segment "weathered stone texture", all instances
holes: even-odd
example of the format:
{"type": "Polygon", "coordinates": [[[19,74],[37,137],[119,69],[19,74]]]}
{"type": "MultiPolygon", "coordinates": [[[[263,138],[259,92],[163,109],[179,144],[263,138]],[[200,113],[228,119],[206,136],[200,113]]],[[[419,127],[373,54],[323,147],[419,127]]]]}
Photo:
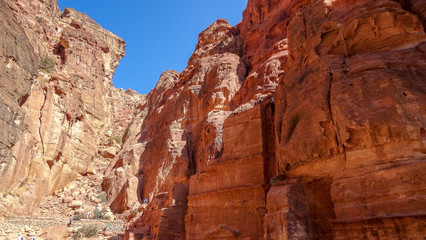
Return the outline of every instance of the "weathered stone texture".
{"type": "Polygon", "coordinates": [[[267,199],[267,213],[264,218],[264,238],[267,239],[311,239],[310,228],[309,229],[308,206],[303,191],[297,183],[286,182],[285,185],[272,186],[268,192],[267,199]]]}
{"type": "Polygon", "coordinates": [[[268,100],[264,103],[244,112],[228,117],[225,122],[223,130],[223,153],[221,158],[216,159],[217,163],[210,165],[201,172],[190,177],[190,189],[188,199],[188,212],[186,218],[187,239],[215,239],[223,237],[227,239],[242,239],[246,237],[259,238],[263,237],[263,217],[266,211],[265,201],[266,195],[265,183],[268,172],[266,162],[270,160],[264,158],[268,156],[264,151],[268,149],[264,147],[267,143],[262,135],[266,121],[265,116],[268,100]]]}
{"type": "Polygon", "coordinates": [[[0,135],[2,136],[0,140],[0,172],[4,172],[7,167],[8,161],[12,160],[12,148],[17,142],[25,127],[24,124],[25,113],[20,107],[26,100],[30,92],[31,86],[37,71],[38,63],[38,57],[35,55],[33,47],[25,33],[24,29],[20,26],[16,17],[8,8],[8,4],[3,1],[0,4],[0,59],[1,63],[0,70],[0,135]]]}
{"type": "MultiPolygon", "coordinates": [[[[335,239],[384,237],[387,233],[393,238],[414,238],[422,235],[424,208],[424,147],[425,57],[424,4],[420,1],[308,1],[264,1],[250,0],[247,5],[242,22],[233,28],[221,19],[200,34],[198,45],[185,70],[172,81],[167,81],[168,89],[154,90],[156,107],[150,107],[142,129],[140,143],[148,139],[140,161],[143,174],[143,195],[152,192],[154,182],[173,183],[189,182],[188,208],[185,219],[186,239],[335,239]],[[222,75],[209,69],[222,69],[226,66],[234,66],[224,73],[236,77],[233,85],[217,88],[223,81],[222,75]],[[169,157],[177,148],[181,154],[178,162],[169,157]]],[[[167,223],[160,218],[143,217],[134,231],[146,236],[158,231],[154,238],[160,239],[161,231],[156,226],[167,223]]],[[[159,197],[150,198],[154,207],[160,199],[170,199],[172,190],[163,186],[159,197]]],[[[152,216],[149,203],[145,215],[152,216]]],[[[171,239],[183,239],[182,235],[174,235],[171,239]]]]}
{"type": "Polygon", "coordinates": [[[83,175],[90,172],[101,142],[106,142],[109,137],[121,137],[144,98],[135,92],[113,89],[111,80],[116,67],[123,56],[125,43],[122,39],[103,29],[87,16],[72,9],[59,10],[56,1],[7,1],[1,3],[0,8],[2,25],[0,29],[4,34],[0,42],[1,57],[5,63],[1,69],[0,96],[2,102],[0,128],[3,137],[0,141],[0,191],[11,193],[3,203],[12,212],[23,214],[31,213],[36,203],[46,194],[51,194],[65,186],[79,175],[83,175]]]}
{"type": "Polygon", "coordinates": [[[180,239],[414,239],[425,236],[425,138],[426,66],[425,3],[417,0],[321,0],[279,1],[249,0],[241,23],[233,27],[221,18],[199,35],[198,44],[182,74],[172,70],[164,72],[153,90],[145,98],[131,91],[112,89],[111,80],[114,70],[124,53],[124,42],[98,25],[85,15],[70,9],[60,12],[55,1],[8,1],[2,3],[0,31],[11,33],[20,41],[13,43],[10,35],[4,34],[0,51],[6,64],[1,69],[1,130],[7,137],[0,140],[1,172],[1,189],[22,192],[27,208],[18,208],[18,198],[7,197],[13,211],[27,211],[45,193],[51,193],[75,178],[77,174],[90,174],[91,160],[99,154],[111,160],[103,181],[110,208],[128,218],[130,223],[125,238],[180,239]],[[37,72],[38,59],[32,55],[53,58],[55,73],[37,72]],[[135,201],[139,211],[131,211],[135,201]]]}
{"type": "MultiPolygon", "coordinates": [[[[421,108],[425,100],[424,77],[424,49],[425,33],[418,16],[404,9],[395,1],[314,1],[305,7],[302,12],[293,18],[288,27],[289,60],[286,65],[286,76],[276,89],[276,108],[275,120],[277,135],[277,156],[280,172],[291,178],[302,178],[307,201],[309,206],[310,227],[313,239],[328,238],[370,238],[375,235],[384,236],[378,229],[395,227],[403,230],[409,222],[421,224],[424,207],[417,207],[423,204],[424,192],[421,180],[406,181],[396,176],[401,175],[416,179],[419,174],[413,169],[423,169],[424,154],[422,133],[425,123],[424,114],[421,108]],[[322,197],[311,188],[319,181],[325,188],[322,197]],[[394,226],[388,222],[390,218],[395,219],[394,226]]],[[[397,238],[411,238],[421,235],[421,231],[401,231],[391,230],[388,235],[397,238]]]]}

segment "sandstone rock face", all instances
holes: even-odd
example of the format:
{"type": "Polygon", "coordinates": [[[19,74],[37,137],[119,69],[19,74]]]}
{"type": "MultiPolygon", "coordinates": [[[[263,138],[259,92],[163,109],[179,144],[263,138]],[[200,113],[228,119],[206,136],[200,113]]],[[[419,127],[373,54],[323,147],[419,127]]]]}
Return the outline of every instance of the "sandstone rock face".
{"type": "MultiPolygon", "coordinates": [[[[170,70],[164,73],[156,87],[147,97],[146,111],[138,138],[132,145],[140,144],[140,155],[132,156],[132,162],[139,158],[139,172],[135,175],[139,180],[138,199],[150,199],[143,213],[128,230],[126,236],[140,237],[149,236],[155,239],[345,239],[352,238],[367,239],[382,238],[407,239],[424,237],[425,190],[424,145],[425,129],[425,60],[424,1],[344,1],[270,1],[250,0],[240,25],[231,28],[224,20],[219,20],[199,35],[199,42],[184,71],[179,74],[170,70]]],[[[127,186],[124,182],[132,178],[126,170],[126,176],[118,186],[127,186]]],[[[121,171],[123,164],[119,163],[112,171],[121,171]]]]}
{"type": "MultiPolygon", "coordinates": [[[[109,101],[111,102],[110,119],[111,122],[110,131],[105,132],[105,136],[112,138],[116,136],[124,137],[125,132],[128,128],[129,124],[135,119],[139,119],[139,117],[135,117],[136,114],[140,113],[146,101],[146,95],[139,94],[135,91],[130,89],[126,90],[113,88],[108,88],[111,90],[109,94],[109,101]]],[[[123,142],[127,139],[122,139],[123,142]]]]}
{"type": "Polygon", "coordinates": [[[122,151],[118,153],[105,171],[105,176],[103,182],[103,187],[107,193],[110,207],[117,213],[122,213],[132,208],[134,202],[138,204],[144,200],[141,197],[141,182],[140,180],[142,176],[139,171],[140,167],[140,163],[139,160],[140,156],[144,150],[144,145],[138,142],[140,135],[140,129],[143,123],[147,113],[147,109],[144,104],[142,108],[134,117],[123,135],[122,151]]]}
{"type": "Polygon", "coordinates": [[[144,97],[131,90],[113,89],[111,80],[118,63],[123,56],[125,43],[122,39],[102,28],[87,16],[72,9],[65,9],[63,13],[58,9],[56,1],[1,1],[2,36],[0,54],[4,62],[1,69],[1,126],[2,137],[0,144],[0,191],[10,193],[3,204],[12,212],[23,214],[30,213],[38,201],[44,196],[64,187],[80,175],[93,174],[92,162],[97,156],[100,145],[112,138],[121,138],[138,107],[144,101],[144,97]]]}
{"type": "Polygon", "coordinates": [[[69,230],[67,227],[63,226],[56,226],[52,227],[49,227],[43,230],[41,235],[40,233],[39,237],[42,239],[49,240],[64,240],[69,238],[69,230]]]}
{"type": "Polygon", "coordinates": [[[1,31],[6,32],[0,46],[1,57],[6,63],[0,69],[1,131],[7,137],[0,140],[0,190],[6,192],[0,206],[21,214],[29,211],[42,196],[61,188],[80,175],[94,175],[92,161],[105,158],[110,160],[103,182],[110,208],[129,219],[126,239],[419,239],[425,236],[426,194],[425,138],[426,64],[425,1],[407,0],[353,1],[349,0],[249,1],[241,23],[233,27],[220,18],[199,35],[198,44],[183,73],[170,70],[164,72],[153,90],[145,97],[130,91],[112,89],[111,82],[113,72],[123,54],[124,42],[98,25],[85,15],[70,9],[60,12],[55,1],[6,1],[0,4],[1,31]]]}
{"type": "Polygon", "coordinates": [[[422,169],[424,158],[422,130],[425,125],[423,106],[425,101],[424,71],[425,57],[424,47],[425,33],[418,16],[402,8],[399,4],[392,1],[356,1],[311,2],[289,24],[287,33],[290,53],[286,68],[286,76],[277,88],[275,121],[277,142],[276,148],[279,170],[290,178],[302,178],[307,201],[310,206],[309,217],[311,221],[312,238],[330,238],[339,239],[371,237],[414,238],[425,234],[421,231],[396,231],[407,228],[407,224],[421,224],[424,207],[424,191],[412,191],[425,188],[415,169],[422,169]],[[386,233],[381,231],[390,228],[386,233]],[[398,223],[389,224],[393,220],[398,223]]]}
{"type": "Polygon", "coordinates": [[[309,239],[311,229],[309,228],[308,207],[306,200],[306,196],[304,196],[303,190],[297,182],[293,180],[285,182],[285,184],[271,187],[267,196],[267,213],[264,218],[264,235],[265,239],[309,239]]]}
{"type": "Polygon", "coordinates": [[[266,211],[265,200],[266,196],[265,187],[265,180],[269,177],[268,167],[265,163],[269,155],[267,146],[270,140],[262,132],[267,132],[267,128],[273,126],[270,116],[270,102],[266,101],[245,112],[228,117],[225,122],[223,129],[223,144],[224,148],[222,156],[217,163],[207,167],[201,172],[190,178],[190,189],[188,199],[188,213],[186,217],[186,239],[217,239],[226,235],[225,239],[233,239],[250,237],[254,239],[263,238],[263,227],[262,222],[266,211]]]}
{"type": "MultiPolygon", "coordinates": [[[[282,59],[283,47],[274,50],[277,55],[270,57],[267,65],[252,71],[253,75],[260,76],[268,75],[268,81],[259,86],[250,84],[244,87],[244,80],[249,72],[248,66],[241,58],[243,51],[243,43],[239,35],[239,29],[231,26],[223,20],[219,20],[199,35],[199,42],[187,68],[181,74],[171,71],[164,72],[157,85],[147,96],[147,114],[141,127],[139,142],[143,147],[140,157],[140,168],[137,176],[140,180],[139,199],[149,199],[149,203],[140,219],[134,223],[135,228],[129,229],[129,235],[150,236],[156,239],[214,239],[222,236],[263,237],[263,218],[266,211],[265,204],[266,191],[265,183],[276,171],[275,164],[265,165],[265,162],[273,161],[273,111],[271,101],[265,99],[271,96],[283,69],[282,59]],[[224,204],[232,199],[233,203],[225,208],[224,204]],[[236,220],[234,216],[241,216],[241,221],[236,220]],[[262,131],[269,133],[269,137],[262,131]]],[[[121,170],[118,166],[115,171],[121,170]]]]}
{"type": "Polygon", "coordinates": [[[12,147],[15,145],[25,128],[24,119],[26,114],[21,107],[26,101],[31,89],[31,86],[37,72],[38,64],[38,59],[31,44],[23,29],[20,25],[16,17],[8,8],[8,4],[3,0],[0,4],[0,17],[1,21],[0,32],[0,57],[2,63],[0,67],[0,135],[2,136],[0,139],[0,172],[5,171],[8,166],[9,161],[12,160],[12,147]]]}

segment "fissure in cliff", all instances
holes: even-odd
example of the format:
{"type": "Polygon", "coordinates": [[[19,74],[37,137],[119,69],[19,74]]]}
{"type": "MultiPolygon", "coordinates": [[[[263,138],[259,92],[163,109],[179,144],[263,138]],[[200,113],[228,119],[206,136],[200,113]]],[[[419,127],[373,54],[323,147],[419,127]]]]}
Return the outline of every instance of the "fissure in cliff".
{"type": "MultiPolygon", "coordinates": [[[[85,15],[68,8],[60,15],[54,1],[6,1],[0,3],[0,18],[6,16],[13,23],[15,15],[19,15],[21,27],[13,33],[17,36],[27,36],[32,42],[21,40],[25,50],[33,45],[48,55],[52,54],[45,46],[55,46],[59,68],[54,81],[47,81],[48,88],[34,94],[7,92],[16,101],[1,108],[0,133],[5,129],[7,139],[0,139],[2,145],[13,146],[1,160],[2,164],[16,155],[16,159],[4,168],[12,170],[0,176],[1,182],[16,186],[28,168],[38,166],[34,177],[29,174],[28,184],[17,197],[8,195],[0,200],[0,208],[20,213],[31,209],[43,197],[40,192],[70,193],[73,179],[90,178],[104,187],[106,202],[103,207],[110,209],[129,222],[125,235],[126,239],[304,239],[419,239],[425,236],[426,176],[425,134],[426,118],[424,107],[426,100],[425,70],[426,37],[424,29],[425,3],[419,0],[399,1],[384,0],[374,1],[309,1],[249,0],[240,24],[232,26],[221,18],[199,34],[198,43],[183,73],[168,71],[162,74],[157,85],[145,98],[130,92],[115,89],[109,84],[116,65],[124,54],[124,42],[118,37],[102,29],[85,15]],[[3,116],[26,115],[30,131],[21,139],[15,125],[9,127],[3,116]],[[34,149],[44,154],[42,160],[29,154],[34,149]],[[60,142],[52,155],[48,146],[56,141],[60,142]],[[90,168],[100,161],[98,172],[90,168]],[[45,154],[56,158],[45,161],[45,154]],[[59,167],[54,161],[65,163],[59,167]],[[27,201],[19,203],[23,195],[27,201]]],[[[87,192],[88,201],[76,207],[71,199],[62,201],[69,214],[97,206],[97,197],[87,192]]],[[[10,79],[0,75],[0,91],[8,90],[10,79]]],[[[29,57],[25,60],[14,58],[19,62],[36,62],[29,57]]],[[[4,65],[0,70],[9,71],[4,65]]]]}
{"type": "Polygon", "coordinates": [[[39,126],[38,131],[42,148],[43,157],[45,153],[45,148],[43,138],[43,134],[41,128],[42,130],[43,124],[42,120],[43,116],[43,110],[45,106],[47,98],[48,91],[47,88],[43,88],[42,90],[44,91],[44,97],[42,105],[39,111],[40,111],[39,120],[39,126]]]}

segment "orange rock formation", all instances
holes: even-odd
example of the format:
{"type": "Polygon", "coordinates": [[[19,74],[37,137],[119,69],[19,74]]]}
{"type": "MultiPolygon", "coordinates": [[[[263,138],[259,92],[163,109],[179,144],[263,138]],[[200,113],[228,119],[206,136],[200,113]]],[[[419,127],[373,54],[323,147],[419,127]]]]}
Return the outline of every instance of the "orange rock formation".
{"type": "Polygon", "coordinates": [[[55,192],[81,174],[88,173],[91,160],[99,154],[112,160],[105,172],[103,183],[111,209],[127,218],[129,225],[125,237],[131,239],[419,239],[426,237],[426,151],[425,147],[426,131],[426,37],[425,30],[426,2],[419,0],[298,0],[249,0],[241,23],[233,27],[221,18],[199,35],[198,44],[184,71],[180,73],[170,70],[163,73],[154,89],[145,98],[131,91],[125,92],[112,88],[111,80],[114,70],[123,54],[124,42],[118,37],[102,29],[85,15],[70,9],[60,12],[55,1],[7,1],[0,2],[0,31],[11,34],[0,34],[0,56],[6,64],[0,66],[0,132],[6,137],[0,139],[0,191],[15,191],[24,196],[37,192],[26,203],[18,203],[19,199],[10,194],[3,203],[17,213],[30,210],[43,195],[55,192]],[[53,58],[56,73],[37,71],[42,56],[53,58]],[[122,135],[122,145],[98,151],[101,141],[122,135]]]}
{"type": "Polygon", "coordinates": [[[151,201],[126,234],[128,238],[149,236],[155,239],[310,239],[387,238],[404,239],[425,237],[425,171],[424,163],[425,119],[424,105],[426,101],[424,80],[426,75],[424,18],[425,4],[420,1],[270,1],[250,0],[240,25],[231,28],[224,20],[219,20],[199,35],[198,45],[185,70],[180,74],[161,78],[159,84],[168,89],[154,89],[148,96],[147,114],[137,141],[142,146],[137,177],[140,181],[138,193],[140,199],[147,198],[151,201]]]}
{"type": "Polygon", "coordinates": [[[100,145],[110,137],[121,136],[127,127],[139,103],[144,101],[143,97],[134,92],[114,89],[111,80],[119,61],[124,55],[124,40],[103,29],[87,16],[72,9],[59,10],[56,1],[33,1],[29,0],[19,1],[6,0],[1,2],[1,57],[6,64],[1,64],[0,87],[1,113],[0,130],[2,137],[0,141],[0,191],[5,193],[0,201],[0,208],[16,214],[30,214],[43,196],[54,193],[81,175],[90,173],[100,145]]]}

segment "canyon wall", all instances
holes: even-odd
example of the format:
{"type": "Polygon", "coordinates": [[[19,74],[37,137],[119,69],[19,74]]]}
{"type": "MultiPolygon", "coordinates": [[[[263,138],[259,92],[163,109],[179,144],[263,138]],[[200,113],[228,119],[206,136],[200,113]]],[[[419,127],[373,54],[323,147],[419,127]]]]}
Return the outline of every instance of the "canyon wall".
{"type": "Polygon", "coordinates": [[[125,44],[122,39],[104,29],[87,16],[72,9],[59,10],[56,1],[8,1],[1,1],[1,58],[4,63],[1,67],[1,127],[2,137],[0,144],[0,192],[3,192],[0,207],[10,213],[29,214],[43,196],[54,193],[78,177],[92,172],[94,161],[99,157],[98,150],[113,139],[121,138],[134,113],[138,111],[138,105],[144,102],[144,97],[136,93],[113,88],[112,79],[116,67],[123,56],[125,44]]]}
{"type": "MultiPolygon", "coordinates": [[[[125,235],[129,239],[256,239],[409,239],[425,237],[425,133],[426,71],[424,18],[426,9],[423,1],[352,1],[348,0],[320,1],[249,0],[241,23],[232,28],[225,20],[218,20],[199,35],[198,44],[183,73],[168,71],[163,74],[154,90],[148,94],[143,121],[139,121],[140,130],[128,152],[133,154],[130,161],[117,160],[117,167],[111,166],[111,178],[121,179],[118,185],[108,184],[115,199],[139,199],[141,204],[125,235]],[[116,172],[127,173],[120,178],[116,172]],[[148,204],[142,204],[145,198],[149,199],[148,204]]],[[[129,202],[116,201],[121,212],[132,209],[129,202]]]]}
{"type": "Polygon", "coordinates": [[[180,73],[170,70],[164,72],[153,90],[146,96],[112,87],[111,79],[120,60],[124,55],[124,41],[101,27],[87,16],[72,9],[59,10],[56,1],[5,0],[0,3],[0,59],[0,112],[0,213],[30,214],[42,197],[61,189],[80,175],[92,174],[95,161],[110,161],[103,182],[110,208],[128,219],[129,225],[125,235],[127,239],[346,239],[414,239],[426,236],[426,168],[425,164],[426,42],[425,28],[426,5],[422,0],[299,0],[249,0],[241,22],[235,27],[220,18],[199,35],[198,42],[185,70],[180,73]]]}
{"type": "Polygon", "coordinates": [[[285,77],[276,90],[276,109],[275,120],[277,144],[276,151],[280,173],[291,179],[296,178],[300,181],[299,186],[306,196],[312,238],[331,238],[335,239],[360,238],[396,238],[407,239],[425,236],[424,226],[425,200],[424,162],[425,90],[425,34],[421,17],[397,2],[391,1],[335,1],[331,2],[312,2],[303,11],[292,19],[288,27],[289,53],[285,77]]]}
{"type": "Polygon", "coordinates": [[[2,63],[0,67],[0,120],[0,130],[1,134],[0,145],[0,170],[9,163],[7,161],[12,158],[12,148],[16,143],[24,130],[24,120],[25,114],[21,107],[29,93],[37,72],[38,64],[38,58],[35,54],[33,49],[25,33],[24,29],[20,26],[18,21],[11,11],[9,11],[7,3],[3,1],[0,4],[0,18],[2,21],[0,28],[1,34],[0,45],[0,55],[2,63]]]}

